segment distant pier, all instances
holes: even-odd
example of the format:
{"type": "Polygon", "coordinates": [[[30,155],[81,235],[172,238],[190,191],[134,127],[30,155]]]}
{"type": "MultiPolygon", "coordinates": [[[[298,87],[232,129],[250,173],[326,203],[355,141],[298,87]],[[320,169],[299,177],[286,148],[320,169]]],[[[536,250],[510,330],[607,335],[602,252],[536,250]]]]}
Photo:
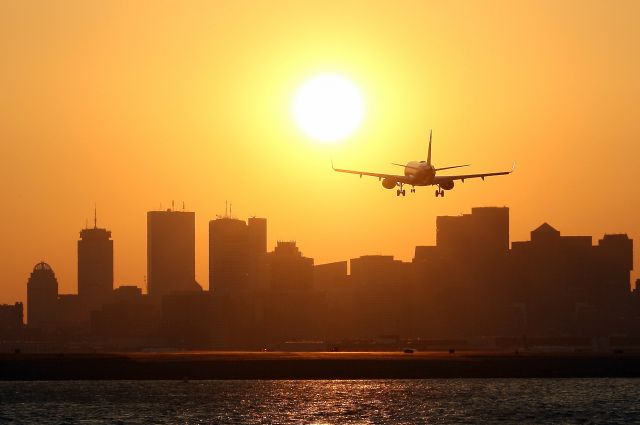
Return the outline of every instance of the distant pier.
{"type": "Polygon", "coordinates": [[[177,352],[170,353],[57,354],[0,354],[0,380],[198,380],[221,379],[420,379],[443,378],[566,378],[589,377],[640,377],[640,353],[584,354],[549,354],[470,352],[410,352],[310,352],[298,353],[276,352],[177,352]]]}

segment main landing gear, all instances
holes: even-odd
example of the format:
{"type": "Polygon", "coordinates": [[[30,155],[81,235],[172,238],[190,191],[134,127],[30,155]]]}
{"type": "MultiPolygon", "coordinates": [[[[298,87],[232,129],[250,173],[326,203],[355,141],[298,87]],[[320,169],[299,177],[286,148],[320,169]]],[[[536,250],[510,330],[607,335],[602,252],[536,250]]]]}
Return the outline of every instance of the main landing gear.
{"type": "Polygon", "coordinates": [[[443,197],[445,196],[445,191],[439,187],[438,188],[435,192],[435,196],[438,197],[438,196],[443,197]]]}

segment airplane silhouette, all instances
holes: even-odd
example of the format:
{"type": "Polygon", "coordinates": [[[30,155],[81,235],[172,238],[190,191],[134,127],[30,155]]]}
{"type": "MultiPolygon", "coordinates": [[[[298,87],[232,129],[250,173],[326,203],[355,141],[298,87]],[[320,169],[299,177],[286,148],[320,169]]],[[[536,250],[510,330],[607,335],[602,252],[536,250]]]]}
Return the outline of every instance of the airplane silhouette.
{"type": "Polygon", "coordinates": [[[438,187],[435,192],[436,197],[445,195],[445,190],[450,190],[454,188],[454,180],[460,180],[464,183],[465,179],[480,178],[483,180],[487,177],[511,174],[515,169],[515,163],[510,171],[504,171],[488,173],[458,175],[446,176],[436,176],[438,171],[469,166],[470,164],[459,165],[436,168],[431,162],[431,151],[432,133],[430,130],[427,161],[410,161],[406,165],[394,163],[391,164],[404,167],[404,175],[398,175],[377,173],[362,171],[339,169],[335,168],[332,161],[332,167],[334,171],[339,172],[346,173],[377,177],[381,180],[384,188],[391,189],[398,187],[397,192],[397,196],[405,196],[404,184],[412,186],[411,192],[415,192],[415,186],[424,186],[437,185],[438,187]]]}

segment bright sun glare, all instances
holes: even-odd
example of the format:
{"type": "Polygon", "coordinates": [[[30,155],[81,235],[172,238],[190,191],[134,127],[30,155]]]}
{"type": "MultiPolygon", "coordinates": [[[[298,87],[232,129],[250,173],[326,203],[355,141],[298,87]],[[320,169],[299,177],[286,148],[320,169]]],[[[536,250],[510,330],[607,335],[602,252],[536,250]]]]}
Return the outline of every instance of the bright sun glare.
{"type": "Polygon", "coordinates": [[[357,86],[351,81],[337,74],[323,74],[309,80],[297,90],[293,102],[293,114],[298,127],[308,136],[317,141],[325,143],[338,143],[354,132],[360,124],[364,115],[364,105],[362,96],[357,86]]]}

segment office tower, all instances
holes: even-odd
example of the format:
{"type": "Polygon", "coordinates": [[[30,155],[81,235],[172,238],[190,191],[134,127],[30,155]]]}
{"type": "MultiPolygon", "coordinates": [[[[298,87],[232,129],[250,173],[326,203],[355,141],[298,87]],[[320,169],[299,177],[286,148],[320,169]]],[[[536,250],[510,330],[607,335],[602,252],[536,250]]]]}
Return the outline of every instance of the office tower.
{"type": "Polygon", "coordinates": [[[209,246],[210,290],[219,293],[236,292],[248,289],[249,277],[249,242],[247,224],[242,220],[225,217],[209,221],[209,246]]]}
{"type": "Polygon", "coordinates": [[[18,337],[23,327],[23,304],[17,301],[14,305],[0,304],[0,339],[10,339],[18,337]]]}
{"type": "Polygon", "coordinates": [[[348,261],[339,261],[341,262],[336,262],[319,265],[314,265],[314,285],[316,289],[328,291],[338,291],[343,290],[346,285],[348,273],[348,261]]]}
{"type": "Polygon", "coordinates": [[[266,219],[260,218],[250,218],[248,224],[241,220],[228,217],[224,217],[209,221],[209,287],[211,291],[221,293],[240,292],[255,289],[254,285],[259,271],[260,260],[266,252],[266,219]]]}
{"type": "Polygon", "coordinates": [[[195,280],[195,212],[175,211],[170,209],[165,211],[148,211],[147,216],[147,266],[148,292],[151,297],[158,300],[164,295],[174,292],[197,291],[202,290],[195,280]]]}
{"type": "Polygon", "coordinates": [[[268,254],[268,259],[270,275],[269,280],[271,289],[275,291],[310,291],[313,289],[314,267],[314,261],[312,258],[304,257],[296,245],[295,241],[278,241],[277,245],[272,252],[268,254]]]}
{"type": "Polygon", "coordinates": [[[436,228],[437,247],[447,254],[476,256],[481,251],[483,255],[494,254],[505,254],[509,249],[509,209],[505,207],[480,207],[472,209],[472,213],[459,216],[438,216],[436,222],[436,228]]]}
{"type": "Polygon", "coordinates": [[[605,234],[603,238],[599,240],[597,251],[600,257],[600,263],[602,268],[609,277],[610,282],[616,281],[618,285],[617,289],[625,293],[629,293],[631,278],[630,274],[633,269],[633,240],[629,238],[627,234],[605,234]]]}
{"type": "Polygon", "coordinates": [[[253,289],[263,289],[266,284],[266,264],[267,242],[267,222],[266,218],[250,217],[248,221],[249,253],[249,286],[253,289]]]}
{"type": "Polygon", "coordinates": [[[251,256],[258,256],[267,252],[267,222],[266,218],[252,217],[248,219],[248,226],[247,226],[249,242],[249,251],[251,256]]]}
{"type": "Polygon", "coordinates": [[[113,242],[111,239],[111,232],[103,228],[98,228],[94,220],[94,227],[83,229],[80,233],[80,240],[78,240],[78,294],[83,305],[90,309],[96,308],[106,303],[109,299],[113,290],[113,242]]]}
{"type": "Polygon", "coordinates": [[[366,255],[350,260],[351,279],[355,287],[355,299],[357,299],[358,311],[356,316],[357,334],[370,339],[382,335],[399,335],[405,333],[407,326],[403,323],[410,318],[411,311],[408,303],[411,267],[411,263],[405,263],[391,256],[379,255],[366,255]]]}
{"type": "Polygon", "coordinates": [[[43,328],[57,322],[58,283],[52,268],[46,263],[40,262],[34,268],[27,282],[27,323],[30,328],[43,328]]]}
{"type": "Polygon", "coordinates": [[[268,270],[268,289],[265,293],[265,327],[269,340],[278,342],[307,340],[319,338],[320,332],[320,319],[326,317],[323,303],[324,299],[317,293],[313,291],[314,267],[314,262],[312,258],[304,257],[293,241],[285,242],[279,241],[273,251],[267,254],[268,270]]]}

